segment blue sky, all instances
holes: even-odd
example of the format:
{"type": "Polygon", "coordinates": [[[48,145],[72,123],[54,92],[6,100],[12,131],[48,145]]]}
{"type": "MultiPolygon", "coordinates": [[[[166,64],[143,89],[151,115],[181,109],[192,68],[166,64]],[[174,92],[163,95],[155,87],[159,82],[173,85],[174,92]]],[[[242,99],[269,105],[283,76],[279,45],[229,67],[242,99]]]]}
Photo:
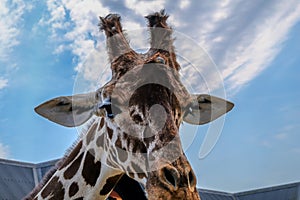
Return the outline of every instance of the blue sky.
{"type": "MultiPolygon", "coordinates": [[[[0,157],[10,159],[32,162],[40,162],[61,157],[77,138],[77,129],[65,128],[50,122],[34,113],[33,108],[43,102],[53,97],[72,94],[74,90],[81,91],[78,80],[85,79],[101,82],[108,78],[107,58],[104,52],[104,34],[98,31],[98,16],[104,16],[111,12],[122,14],[124,27],[127,31],[133,46],[137,48],[145,48],[148,36],[143,34],[143,39],[134,36],[136,29],[144,31],[145,23],[143,16],[163,8],[170,14],[169,22],[176,32],[177,42],[177,54],[189,59],[202,55],[212,59],[222,80],[227,98],[235,104],[235,108],[226,117],[224,125],[216,144],[211,146],[211,151],[206,151],[207,155],[200,159],[200,150],[208,134],[209,124],[198,128],[185,125],[181,134],[187,155],[197,174],[199,187],[227,191],[239,191],[292,182],[300,181],[300,125],[299,121],[300,109],[300,91],[298,87],[300,83],[300,38],[300,3],[296,0],[286,2],[278,0],[270,1],[256,0],[245,2],[240,0],[214,1],[170,1],[166,0],[156,1],[108,1],[86,0],[82,1],[52,0],[42,1],[2,0],[0,7],[0,114],[0,157]],[[183,41],[192,41],[195,45],[184,45],[183,41]],[[196,46],[205,49],[202,53],[198,53],[196,46]],[[106,72],[99,79],[100,72],[106,72]]],[[[216,84],[216,79],[208,73],[204,78],[207,86],[194,87],[194,91],[199,93],[218,90],[220,85],[216,84]]],[[[182,74],[185,80],[189,80],[191,85],[200,85],[193,73],[189,71],[191,67],[183,64],[182,74]]]]}

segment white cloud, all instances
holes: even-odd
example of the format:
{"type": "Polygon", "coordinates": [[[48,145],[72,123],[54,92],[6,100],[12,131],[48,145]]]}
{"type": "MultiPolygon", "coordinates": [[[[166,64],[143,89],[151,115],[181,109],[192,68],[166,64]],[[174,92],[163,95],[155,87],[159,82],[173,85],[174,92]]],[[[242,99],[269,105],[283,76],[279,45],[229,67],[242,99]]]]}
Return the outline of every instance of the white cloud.
{"type": "MultiPolygon", "coordinates": [[[[217,65],[222,76],[225,81],[225,85],[230,94],[233,94],[252,80],[271,64],[271,63],[281,50],[283,43],[286,39],[291,29],[300,19],[300,5],[299,1],[295,0],[287,4],[281,1],[277,0],[270,2],[252,1],[244,2],[240,0],[227,0],[222,2],[214,1],[205,2],[192,1],[187,8],[172,8],[172,3],[167,0],[167,11],[170,15],[169,22],[173,25],[175,30],[186,34],[192,37],[195,41],[195,45],[199,45],[206,49],[217,65]],[[169,10],[168,5],[173,9],[169,10]]],[[[180,46],[176,46],[178,54],[182,53],[185,49],[180,46]]],[[[138,8],[132,7],[136,10],[138,8]]]]}
{"type": "Polygon", "coordinates": [[[188,0],[183,0],[179,2],[181,3],[179,5],[180,9],[185,9],[189,7],[191,2],[188,0]]]}
{"type": "Polygon", "coordinates": [[[8,146],[1,143],[0,144],[0,158],[4,158],[5,159],[9,157],[9,147],[8,146]]]}
{"type": "MultiPolygon", "coordinates": [[[[228,0],[220,2],[214,1],[212,2],[184,1],[177,7],[172,6],[175,2],[166,0],[146,1],[135,1],[127,0],[123,3],[126,9],[121,15],[125,15],[133,12],[129,19],[124,20],[124,28],[130,30],[146,26],[146,24],[140,25],[141,17],[165,7],[167,12],[170,16],[169,21],[175,30],[186,34],[192,37],[195,41],[195,45],[199,45],[205,48],[209,53],[218,67],[219,72],[225,81],[225,86],[232,95],[252,80],[264,70],[274,59],[282,49],[282,45],[291,29],[300,20],[300,4],[297,0],[287,3],[277,0],[263,3],[257,0],[245,2],[238,0],[228,0]]],[[[98,23],[98,15],[105,16],[110,12],[109,5],[105,6],[99,1],[95,0],[72,0],[48,0],[47,5],[50,14],[48,18],[44,18],[41,22],[51,25],[52,35],[58,43],[55,53],[60,53],[66,50],[70,50],[77,58],[78,65],[75,69],[79,71],[86,65],[83,63],[92,63],[86,60],[92,51],[98,51],[96,48],[97,41],[103,41],[103,34],[99,32],[97,25],[98,23]]],[[[139,35],[140,39],[136,39],[137,37],[129,32],[129,38],[134,38],[133,43],[134,48],[141,46],[145,47],[147,35],[139,35]]],[[[185,45],[176,46],[178,55],[185,51],[185,45]]],[[[204,77],[209,85],[213,81],[214,76],[204,77]]],[[[210,90],[219,89],[220,83],[208,87],[210,90]]],[[[192,60],[198,52],[190,52],[192,60]]],[[[87,77],[94,73],[87,70],[87,77]]],[[[99,66],[100,64],[96,62],[94,64],[99,66]]]]}
{"type": "Polygon", "coordinates": [[[105,16],[109,13],[109,9],[103,6],[101,2],[96,0],[87,0],[83,1],[79,0],[47,0],[47,8],[50,15],[43,17],[40,21],[39,25],[46,25],[50,26],[51,34],[51,40],[57,44],[57,46],[53,53],[59,54],[66,50],[70,50],[75,57],[76,66],[75,70],[85,73],[84,76],[90,79],[96,79],[95,66],[103,67],[101,65],[107,61],[106,56],[102,57],[106,60],[101,60],[102,56],[98,59],[94,59],[94,54],[98,51],[96,47],[97,40],[101,40],[98,26],[99,20],[98,15],[105,16]]]}
{"type": "Polygon", "coordinates": [[[229,83],[233,89],[237,88],[248,82],[254,78],[271,63],[282,48],[282,44],[285,40],[292,26],[299,20],[300,16],[300,4],[296,5],[296,9],[294,11],[293,2],[290,7],[278,6],[273,15],[269,16],[265,19],[265,22],[260,25],[256,24],[257,28],[254,33],[254,36],[251,38],[244,38],[244,41],[241,41],[241,45],[245,44],[247,39],[247,44],[250,39],[251,43],[244,47],[241,51],[237,51],[232,53],[232,59],[224,63],[228,65],[232,64],[231,67],[224,71],[224,76],[228,78],[229,83]]]}
{"type": "Polygon", "coordinates": [[[161,9],[165,7],[166,3],[166,1],[164,0],[143,1],[135,0],[125,0],[125,5],[128,9],[132,10],[137,14],[143,16],[145,16],[150,13],[156,11],[158,11],[158,9],[161,9]]]}
{"type": "Polygon", "coordinates": [[[287,138],[289,134],[287,133],[281,132],[283,133],[279,133],[274,136],[275,138],[275,139],[279,140],[283,140],[287,139],[287,138]]]}
{"type": "Polygon", "coordinates": [[[297,136],[297,134],[295,135],[299,129],[299,125],[297,124],[288,124],[286,125],[280,129],[278,133],[274,135],[274,138],[281,141],[283,140],[292,138],[297,136]]]}
{"type": "Polygon", "coordinates": [[[0,77],[0,90],[8,86],[8,80],[0,77]]]}
{"type": "MultiPolygon", "coordinates": [[[[168,5],[173,4],[169,1],[152,2],[159,8],[166,4],[167,11],[170,16],[169,20],[170,24],[174,26],[176,31],[179,31],[191,36],[196,42],[207,50],[217,65],[222,76],[225,81],[225,86],[232,95],[262,72],[274,59],[280,51],[283,43],[291,29],[300,20],[300,3],[296,0],[287,4],[278,0],[263,4],[259,1],[253,1],[246,3],[239,0],[228,0],[220,2],[202,2],[200,3],[195,1],[183,3],[181,7],[174,9],[168,9],[168,5]]],[[[125,5],[139,15],[145,15],[150,12],[151,7],[142,5],[145,1],[137,2],[126,1],[125,5]]],[[[176,46],[178,54],[182,54],[185,50],[183,45],[176,46]]],[[[210,89],[218,89],[219,84],[209,86],[210,89]]],[[[208,77],[204,77],[209,83],[214,81],[210,81],[208,77]]],[[[194,57],[191,52],[191,60],[194,57]]],[[[198,52],[194,52],[195,56],[198,52]]]]}
{"type": "Polygon", "coordinates": [[[128,37],[130,44],[131,48],[137,51],[144,52],[149,48],[149,40],[147,36],[148,36],[148,29],[144,26],[137,22],[135,22],[131,20],[126,19],[122,24],[124,31],[125,29],[125,34],[129,36],[128,37]]]}
{"type": "Polygon", "coordinates": [[[271,142],[264,140],[265,141],[261,141],[260,144],[262,147],[268,148],[272,148],[273,146],[271,143],[271,142]]]}
{"type": "Polygon", "coordinates": [[[25,7],[25,3],[21,0],[3,0],[0,4],[0,28],[1,32],[0,37],[0,61],[7,61],[8,57],[12,51],[14,47],[18,45],[19,43],[18,37],[20,33],[20,23],[25,7]]]}
{"type": "Polygon", "coordinates": [[[227,85],[231,92],[235,92],[257,76],[271,63],[282,48],[282,44],[286,39],[288,34],[291,29],[300,19],[300,3],[296,1],[287,4],[281,1],[273,1],[262,8],[257,1],[253,5],[249,5],[249,11],[239,12],[235,12],[238,10],[243,10],[246,5],[241,3],[239,4],[236,3],[219,5],[212,14],[208,24],[205,29],[200,31],[200,38],[205,48],[207,48],[218,65],[227,85]],[[249,21],[244,21],[249,17],[253,18],[249,21]]]}

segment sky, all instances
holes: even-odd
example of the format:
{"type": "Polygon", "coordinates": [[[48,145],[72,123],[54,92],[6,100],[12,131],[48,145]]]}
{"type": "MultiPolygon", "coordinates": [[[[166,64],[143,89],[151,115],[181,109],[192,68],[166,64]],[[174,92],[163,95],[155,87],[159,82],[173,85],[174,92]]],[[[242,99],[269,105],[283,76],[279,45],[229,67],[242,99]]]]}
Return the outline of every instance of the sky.
{"type": "Polygon", "coordinates": [[[180,134],[186,154],[197,175],[198,187],[229,192],[235,192],[300,181],[300,120],[300,90],[296,87],[300,86],[300,37],[300,2],[296,0],[283,1],[279,0],[267,1],[262,0],[244,1],[240,0],[206,1],[187,0],[179,1],[167,0],[141,1],[127,0],[123,1],[95,0],[48,0],[44,1],[30,0],[0,0],[0,143],[0,158],[36,163],[60,158],[75,141],[78,136],[78,130],[74,128],[65,128],[42,118],[34,112],[34,107],[51,98],[91,90],[95,87],[95,83],[100,85],[109,79],[110,72],[108,68],[104,34],[98,29],[99,16],[105,16],[110,13],[119,13],[122,17],[122,22],[133,47],[141,51],[147,49],[148,37],[144,16],[164,8],[170,16],[168,21],[174,30],[176,50],[182,69],[182,79],[194,93],[208,93],[228,99],[235,104],[234,109],[223,118],[215,122],[199,127],[183,124],[180,134]]]}

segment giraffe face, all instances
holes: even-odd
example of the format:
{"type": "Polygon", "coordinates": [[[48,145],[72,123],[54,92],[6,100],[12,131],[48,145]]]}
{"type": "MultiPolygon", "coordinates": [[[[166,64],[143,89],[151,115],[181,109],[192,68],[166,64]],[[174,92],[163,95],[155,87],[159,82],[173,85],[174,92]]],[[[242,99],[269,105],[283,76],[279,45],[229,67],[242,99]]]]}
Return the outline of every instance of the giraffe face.
{"type": "Polygon", "coordinates": [[[54,122],[70,127],[81,125],[95,115],[105,118],[108,136],[103,145],[105,154],[110,154],[111,150],[115,156],[112,161],[108,156],[107,164],[114,162],[114,167],[122,170],[132,178],[138,181],[146,178],[145,186],[149,199],[200,199],[196,187],[196,178],[191,166],[183,152],[179,136],[179,126],[183,121],[198,125],[207,123],[219,117],[232,109],[233,104],[225,100],[208,95],[201,95],[190,94],[180,80],[178,71],[180,67],[176,60],[176,56],[173,45],[172,31],[166,22],[168,16],[162,11],[146,16],[151,36],[149,51],[143,54],[138,53],[131,49],[123,33],[119,15],[111,14],[104,18],[100,18],[100,29],[105,31],[107,39],[107,46],[112,72],[112,79],[106,84],[95,92],[67,97],[59,97],[46,102],[36,108],[36,112],[54,122]],[[122,159],[120,155],[125,155],[122,159]]]}
{"type": "MultiPolygon", "coordinates": [[[[133,92],[128,101],[128,113],[127,117],[122,116],[126,110],[120,116],[116,115],[115,121],[122,130],[130,129],[135,131],[135,136],[140,138],[147,151],[142,158],[145,158],[145,162],[147,173],[146,189],[149,199],[199,199],[198,193],[196,187],[196,178],[192,169],[182,150],[179,135],[179,127],[183,118],[183,110],[177,97],[181,93],[172,91],[171,85],[175,85],[176,78],[172,77],[175,73],[168,74],[168,66],[161,63],[147,63],[141,70],[142,74],[150,75],[144,79],[150,78],[154,83],[144,84],[133,92]],[[155,70],[148,72],[148,69],[159,68],[159,72],[155,70]],[[124,119],[127,119],[127,123],[124,124],[124,119]],[[155,76],[158,81],[153,81],[155,76]],[[138,127],[138,129],[134,129],[131,127],[138,127]],[[156,83],[161,81],[161,84],[156,83]],[[142,71],[145,69],[146,73],[142,71]],[[123,123],[119,123],[121,120],[123,123]]],[[[134,171],[134,173],[144,173],[141,171],[134,171]]],[[[122,87],[122,92],[126,89],[122,87]]],[[[127,130],[128,134],[131,131],[127,130]]],[[[128,91],[126,94],[130,94],[128,91]]]]}

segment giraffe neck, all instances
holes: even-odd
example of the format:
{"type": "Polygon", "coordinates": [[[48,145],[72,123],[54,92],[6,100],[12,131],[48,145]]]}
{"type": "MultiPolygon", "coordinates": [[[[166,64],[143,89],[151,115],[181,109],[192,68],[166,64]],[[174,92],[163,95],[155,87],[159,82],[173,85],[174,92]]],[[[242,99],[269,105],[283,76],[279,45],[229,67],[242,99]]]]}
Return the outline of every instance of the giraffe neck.
{"type": "Polygon", "coordinates": [[[41,185],[36,188],[32,193],[28,195],[25,199],[94,199],[105,200],[124,173],[120,168],[114,168],[109,165],[110,161],[109,157],[111,152],[107,152],[107,147],[111,144],[106,144],[107,138],[110,138],[112,133],[112,129],[107,127],[104,118],[100,118],[94,121],[82,138],[76,145],[56,166],[47,176],[41,185]]]}

